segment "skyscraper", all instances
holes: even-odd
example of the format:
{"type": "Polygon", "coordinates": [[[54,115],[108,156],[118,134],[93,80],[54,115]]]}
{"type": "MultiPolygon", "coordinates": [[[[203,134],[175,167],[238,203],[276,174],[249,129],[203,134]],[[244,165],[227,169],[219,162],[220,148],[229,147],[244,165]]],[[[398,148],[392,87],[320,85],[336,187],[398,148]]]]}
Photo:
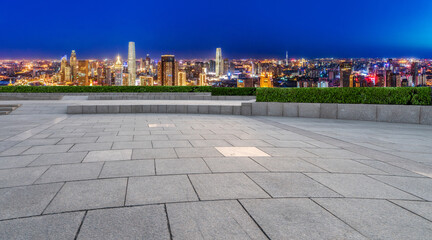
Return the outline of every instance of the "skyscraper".
{"type": "Polygon", "coordinates": [[[136,71],[137,73],[136,64],[135,43],[135,42],[129,42],[128,55],[128,84],[126,85],[130,86],[134,86],[135,85],[136,77],[136,71]]]}
{"type": "Polygon", "coordinates": [[[163,86],[175,86],[179,84],[178,81],[178,65],[176,61],[175,60],[175,56],[173,55],[161,55],[161,60],[158,64],[158,79],[159,83],[163,86]]]}
{"type": "Polygon", "coordinates": [[[222,56],[222,52],[221,48],[217,48],[216,51],[216,60],[215,58],[216,66],[216,76],[220,76],[223,75],[223,66],[224,68],[223,64],[224,64],[222,56]]]}
{"type": "Polygon", "coordinates": [[[72,77],[72,81],[76,81],[78,77],[78,63],[76,54],[75,50],[72,50],[70,60],[71,73],[72,77]]]}
{"type": "Polygon", "coordinates": [[[289,64],[288,51],[286,51],[286,55],[285,64],[287,67],[289,64]]]}
{"type": "Polygon", "coordinates": [[[178,85],[181,86],[186,86],[186,73],[183,71],[179,71],[178,74],[178,85]]]}
{"type": "Polygon", "coordinates": [[[350,87],[350,78],[352,71],[353,66],[351,62],[342,62],[340,66],[340,87],[350,87]]]}
{"type": "Polygon", "coordinates": [[[260,78],[260,87],[264,87],[273,88],[273,74],[270,72],[262,72],[260,78]]]}
{"type": "Polygon", "coordinates": [[[122,86],[123,84],[123,68],[122,63],[120,59],[120,55],[119,57],[118,55],[117,60],[114,66],[115,80],[115,86],[122,86]]]}

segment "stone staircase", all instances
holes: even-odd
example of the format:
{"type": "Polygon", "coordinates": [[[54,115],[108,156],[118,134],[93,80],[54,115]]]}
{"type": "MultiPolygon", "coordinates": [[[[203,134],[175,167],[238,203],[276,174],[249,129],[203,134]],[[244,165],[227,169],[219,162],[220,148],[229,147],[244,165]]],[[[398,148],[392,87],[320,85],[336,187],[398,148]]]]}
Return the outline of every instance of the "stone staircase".
{"type": "Polygon", "coordinates": [[[8,115],[8,114],[16,109],[22,105],[19,104],[0,104],[0,115],[8,115]]]}

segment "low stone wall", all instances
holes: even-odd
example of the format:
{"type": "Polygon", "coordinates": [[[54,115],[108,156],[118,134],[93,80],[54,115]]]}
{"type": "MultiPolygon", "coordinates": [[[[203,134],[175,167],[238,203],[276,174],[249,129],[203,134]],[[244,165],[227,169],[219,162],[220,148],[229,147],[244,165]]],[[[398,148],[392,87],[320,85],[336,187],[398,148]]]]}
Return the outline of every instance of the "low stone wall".
{"type": "Polygon", "coordinates": [[[0,100],[60,100],[62,99],[64,94],[50,93],[0,93],[0,100]]]}
{"type": "Polygon", "coordinates": [[[356,104],[337,104],[303,103],[286,103],[264,102],[247,102],[237,106],[203,105],[72,105],[67,107],[67,114],[101,114],[124,113],[168,113],[191,114],[225,114],[229,115],[262,116],[296,117],[311,118],[338,119],[401,123],[421,124],[432,125],[432,106],[416,106],[394,105],[378,105],[356,104]]]}
{"type": "Polygon", "coordinates": [[[128,113],[167,113],[190,114],[217,114],[236,115],[240,115],[242,106],[208,105],[72,105],[67,107],[67,114],[105,114],[128,113]]]}
{"type": "Polygon", "coordinates": [[[285,103],[263,102],[257,102],[255,103],[250,103],[251,105],[250,115],[257,116],[276,116],[293,117],[316,118],[354,120],[371,121],[384,122],[422,124],[432,125],[432,106],[400,105],[386,105],[364,104],[338,104],[316,103],[285,103]]]}

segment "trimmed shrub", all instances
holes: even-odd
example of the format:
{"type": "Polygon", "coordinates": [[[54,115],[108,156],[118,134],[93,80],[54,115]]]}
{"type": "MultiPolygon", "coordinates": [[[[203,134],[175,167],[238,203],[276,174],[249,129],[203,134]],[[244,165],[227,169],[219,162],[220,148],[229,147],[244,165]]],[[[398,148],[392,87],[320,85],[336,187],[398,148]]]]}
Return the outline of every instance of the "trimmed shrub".
{"type": "Polygon", "coordinates": [[[255,95],[256,88],[232,88],[204,86],[4,86],[0,88],[0,92],[32,93],[84,93],[107,92],[211,92],[213,96],[221,96],[232,95],[251,96],[255,95]]]}
{"type": "Polygon", "coordinates": [[[357,104],[382,104],[405,105],[431,105],[431,87],[420,87],[416,88],[412,87],[384,88],[377,87],[369,88],[365,87],[363,88],[261,88],[257,89],[257,102],[290,102],[313,103],[334,103],[357,104]]]}

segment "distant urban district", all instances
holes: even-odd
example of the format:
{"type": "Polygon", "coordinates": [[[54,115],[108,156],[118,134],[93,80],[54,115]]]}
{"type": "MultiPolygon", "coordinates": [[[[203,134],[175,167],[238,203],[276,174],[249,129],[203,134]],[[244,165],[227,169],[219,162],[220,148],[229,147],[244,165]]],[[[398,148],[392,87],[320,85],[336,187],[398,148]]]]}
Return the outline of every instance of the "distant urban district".
{"type": "Polygon", "coordinates": [[[318,59],[290,58],[287,51],[284,59],[228,59],[223,57],[221,48],[217,48],[215,59],[197,59],[189,60],[183,59],[177,60],[174,55],[163,55],[157,59],[153,59],[148,55],[144,58],[136,58],[134,41],[129,43],[127,60],[118,55],[115,59],[93,60],[79,60],[76,51],[72,50],[69,58],[65,56],[58,60],[0,60],[0,85],[19,86],[23,85],[38,86],[204,86],[227,87],[372,87],[401,87],[432,86],[432,59],[394,58],[368,58],[346,59],[322,58],[318,59]]]}

